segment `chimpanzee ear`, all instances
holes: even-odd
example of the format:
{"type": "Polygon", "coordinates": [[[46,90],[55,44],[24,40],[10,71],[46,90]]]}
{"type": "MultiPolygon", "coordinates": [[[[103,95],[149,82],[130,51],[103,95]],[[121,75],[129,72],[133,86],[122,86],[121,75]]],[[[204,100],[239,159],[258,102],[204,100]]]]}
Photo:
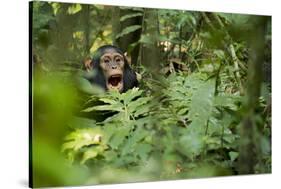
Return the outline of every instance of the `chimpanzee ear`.
{"type": "Polygon", "coordinates": [[[84,59],[83,62],[83,69],[87,71],[88,72],[90,72],[93,68],[92,62],[91,58],[88,57],[84,59]]]}
{"type": "Polygon", "coordinates": [[[130,67],[126,61],[125,60],[124,74],[123,79],[124,87],[122,92],[126,92],[128,90],[138,86],[138,82],[136,74],[130,67]]]}

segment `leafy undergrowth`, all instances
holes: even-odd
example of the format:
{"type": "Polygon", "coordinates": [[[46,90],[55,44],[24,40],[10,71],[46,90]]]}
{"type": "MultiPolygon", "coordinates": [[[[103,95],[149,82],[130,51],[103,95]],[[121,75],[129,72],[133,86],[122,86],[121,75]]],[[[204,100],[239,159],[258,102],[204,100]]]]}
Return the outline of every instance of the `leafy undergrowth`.
{"type": "MultiPolygon", "coordinates": [[[[88,183],[114,183],[169,179],[190,178],[212,176],[233,175],[237,174],[237,160],[239,156],[239,135],[238,129],[241,123],[242,105],[243,98],[239,93],[220,90],[223,86],[217,86],[215,80],[202,73],[194,73],[188,76],[178,73],[163,79],[164,87],[156,91],[151,91],[134,88],[122,94],[115,91],[92,96],[88,102],[100,102],[95,105],[86,108],[81,112],[102,113],[111,112],[110,116],[105,116],[104,120],[99,122],[89,118],[76,117],[71,120],[69,125],[72,130],[65,138],[62,149],[71,163],[88,167],[93,174],[88,183]]],[[[268,140],[256,141],[261,147],[261,161],[256,167],[256,173],[265,173],[271,171],[270,163],[270,145],[268,140]]],[[[266,121],[257,116],[258,123],[264,127],[266,121]]],[[[260,97],[260,106],[264,106],[264,97],[260,97]]],[[[268,137],[270,132],[262,130],[264,137],[268,137]]]]}

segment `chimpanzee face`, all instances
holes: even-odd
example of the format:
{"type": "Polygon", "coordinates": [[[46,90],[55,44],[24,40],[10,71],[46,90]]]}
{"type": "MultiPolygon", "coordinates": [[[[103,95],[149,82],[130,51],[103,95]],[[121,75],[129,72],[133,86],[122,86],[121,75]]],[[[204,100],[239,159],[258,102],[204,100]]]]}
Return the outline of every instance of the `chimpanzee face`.
{"type": "Polygon", "coordinates": [[[93,70],[96,74],[93,76],[88,76],[86,77],[91,83],[99,86],[106,90],[117,90],[122,93],[137,86],[138,82],[136,77],[136,73],[130,67],[127,60],[122,51],[118,47],[111,45],[104,45],[97,49],[93,58],[90,64],[86,64],[85,67],[88,70],[93,70]]]}
{"type": "Polygon", "coordinates": [[[124,67],[125,63],[123,55],[117,52],[113,49],[107,49],[105,53],[100,57],[100,66],[103,72],[105,78],[106,84],[106,88],[109,90],[115,90],[122,91],[124,87],[123,80],[124,67]]]}

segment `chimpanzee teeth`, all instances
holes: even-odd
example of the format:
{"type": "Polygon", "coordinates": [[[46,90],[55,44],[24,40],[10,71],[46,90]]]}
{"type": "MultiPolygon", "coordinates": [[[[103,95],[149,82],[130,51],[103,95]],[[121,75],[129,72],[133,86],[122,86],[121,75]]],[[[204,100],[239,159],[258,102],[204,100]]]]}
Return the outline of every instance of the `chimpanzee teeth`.
{"type": "Polygon", "coordinates": [[[113,78],[121,78],[121,75],[119,74],[115,75],[110,76],[113,78]]]}

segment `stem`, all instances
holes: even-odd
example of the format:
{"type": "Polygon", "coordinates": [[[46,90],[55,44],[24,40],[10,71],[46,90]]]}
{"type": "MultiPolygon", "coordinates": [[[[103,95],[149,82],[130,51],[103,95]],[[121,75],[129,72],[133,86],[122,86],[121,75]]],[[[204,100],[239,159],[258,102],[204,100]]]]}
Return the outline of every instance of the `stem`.
{"type": "Polygon", "coordinates": [[[233,60],[235,70],[234,71],[235,76],[237,80],[240,90],[241,94],[245,93],[244,92],[244,90],[242,86],[241,77],[239,70],[239,59],[238,59],[236,54],[235,51],[233,44],[230,44],[229,47],[230,53],[233,60]]]}

